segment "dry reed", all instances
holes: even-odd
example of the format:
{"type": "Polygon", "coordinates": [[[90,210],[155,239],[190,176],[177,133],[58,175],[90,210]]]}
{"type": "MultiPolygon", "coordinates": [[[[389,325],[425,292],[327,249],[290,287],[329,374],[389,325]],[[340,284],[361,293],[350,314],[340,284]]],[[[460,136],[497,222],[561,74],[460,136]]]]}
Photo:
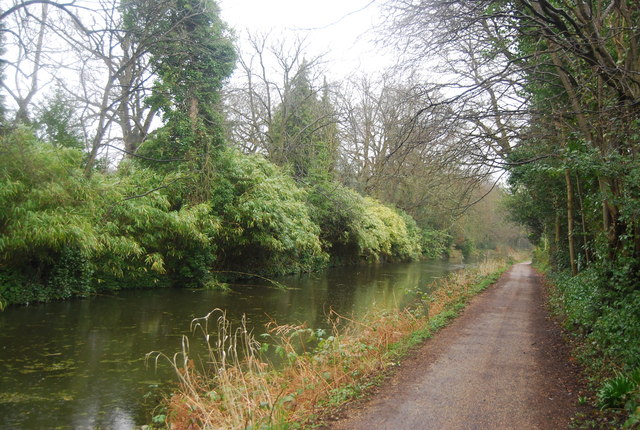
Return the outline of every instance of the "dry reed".
{"type": "Polygon", "coordinates": [[[325,409],[349,400],[393,363],[392,347],[419,330],[427,330],[432,319],[454,305],[462,303],[479,291],[479,281],[507,266],[505,260],[492,260],[473,268],[456,272],[438,281],[432,291],[412,307],[365,317],[355,321],[332,312],[329,316],[333,329],[326,333],[322,330],[312,330],[303,326],[273,324],[268,328],[269,348],[278,353],[282,363],[275,365],[264,358],[264,345],[251,334],[244,321],[234,331],[222,310],[215,310],[205,317],[193,320],[192,329],[204,336],[208,347],[208,358],[204,368],[198,369],[189,355],[188,338],[183,339],[183,350],[172,357],[155,354],[156,360],[162,357],[169,359],[175,368],[179,378],[179,389],[167,402],[166,425],[173,429],[280,429],[297,428],[321,415],[325,409]],[[215,335],[209,334],[212,323],[216,331],[215,335]]]}

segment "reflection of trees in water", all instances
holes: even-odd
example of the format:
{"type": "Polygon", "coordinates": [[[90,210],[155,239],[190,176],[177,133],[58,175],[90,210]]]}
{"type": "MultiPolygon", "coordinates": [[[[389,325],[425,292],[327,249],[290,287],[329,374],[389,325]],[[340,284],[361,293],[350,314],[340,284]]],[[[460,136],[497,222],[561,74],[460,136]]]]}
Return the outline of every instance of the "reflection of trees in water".
{"type": "MultiPolygon", "coordinates": [[[[274,318],[280,325],[306,322],[312,328],[328,327],[327,316],[330,308],[345,316],[364,313],[373,308],[389,308],[401,303],[407,297],[407,290],[426,286],[431,279],[448,271],[449,265],[439,262],[416,263],[339,267],[320,272],[283,278],[279,280],[291,289],[281,290],[254,282],[235,286],[228,292],[200,290],[150,290],[125,291],[119,295],[9,309],[0,314],[0,343],[7,348],[0,349],[1,382],[0,387],[0,425],[24,428],[47,428],[51,423],[78,428],[128,428],[132,422],[140,422],[146,413],[140,399],[151,390],[150,385],[173,380],[173,369],[161,362],[156,372],[152,362],[148,369],[144,362],[145,354],[151,351],[161,351],[171,356],[180,349],[181,334],[188,334],[191,319],[205,315],[215,308],[224,309],[235,328],[245,313],[255,334],[263,333],[265,324],[274,318]],[[13,403],[4,401],[12,394],[22,395],[21,400],[13,403]],[[54,371],[55,363],[67,363],[71,365],[54,371]],[[30,373],[20,372],[30,367],[38,370],[30,373]]],[[[190,336],[191,356],[196,358],[203,345],[201,336],[190,336]]]]}

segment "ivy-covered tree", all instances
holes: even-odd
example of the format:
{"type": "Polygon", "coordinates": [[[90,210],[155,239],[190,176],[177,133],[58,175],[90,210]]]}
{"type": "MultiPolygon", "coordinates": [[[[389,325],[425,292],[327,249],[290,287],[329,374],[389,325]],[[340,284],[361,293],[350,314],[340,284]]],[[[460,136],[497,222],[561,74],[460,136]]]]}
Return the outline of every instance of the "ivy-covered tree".
{"type": "Polygon", "coordinates": [[[235,64],[236,54],[226,26],[220,18],[217,4],[211,0],[173,0],[167,3],[164,18],[155,23],[158,29],[154,40],[149,48],[153,73],[157,76],[152,95],[148,100],[149,104],[162,113],[165,124],[150,148],[146,148],[142,153],[163,159],[172,158],[187,159],[194,162],[195,168],[202,168],[215,147],[221,146],[223,141],[222,122],[218,107],[222,85],[232,72],[235,64]]]}

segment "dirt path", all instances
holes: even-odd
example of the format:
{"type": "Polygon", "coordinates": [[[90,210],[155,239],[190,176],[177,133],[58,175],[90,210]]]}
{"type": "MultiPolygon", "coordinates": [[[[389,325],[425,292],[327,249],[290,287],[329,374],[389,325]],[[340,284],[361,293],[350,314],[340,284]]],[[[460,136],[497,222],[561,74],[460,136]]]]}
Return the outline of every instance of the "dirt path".
{"type": "Polygon", "coordinates": [[[567,429],[570,418],[574,415],[579,386],[576,368],[570,364],[567,346],[563,343],[559,328],[545,316],[543,290],[540,280],[529,264],[518,264],[509,270],[498,283],[474,299],[460,317],[430,340],[414,355],[405,361],[397,374],[367,402],[347,409],[345,418],[332,424],[329,428],[354,430],[449,429],[567,429]]]}

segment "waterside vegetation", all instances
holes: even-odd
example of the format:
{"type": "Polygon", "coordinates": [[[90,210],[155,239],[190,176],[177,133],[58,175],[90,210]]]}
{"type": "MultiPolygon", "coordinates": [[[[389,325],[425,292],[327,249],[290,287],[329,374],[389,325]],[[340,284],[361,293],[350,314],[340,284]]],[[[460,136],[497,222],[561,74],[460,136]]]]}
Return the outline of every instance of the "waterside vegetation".
{"type": "MultiPolygon", "coordinates": [[[[35,1],[18,4],[2,13],[2,46],[27,48],[5,50],[2,65],[16,77],[10,82],[0,75],[5,94],[0,117],[0,306],[48,301],[120,289],[174,286],[190,288],[217,287],[235,276],[267,276],[315,270],[329,265],[436,258],[455,250],[469,256],[475,248],[496,248],[519,238],[519,231],[510,226],[500,242],[486,233],[490,225],[461,219],[472,201],[492,192],[498,201],[505,193],[491,186],[489,170],[458,162],[467,155],[440,124],[445,112],[411,126],[417,94],[401,82],[346,82],[340,85],[327,82],[318,58],[305,55],[304,41],[277,42],[267,37],[254,39],[251,49],[239,49],[214,0],[114,1],[96,7],[35,1]],[[61,47],[50,52],[47,43],[61,47]],[[42,85],[49,78],[55,85],[42,85]]],[[[494,203],[481,215],[498,213],[494,203]]]]}
{"type": "MultiPolygon", "coordinates": [[[[305,189],[279,168],[259,155],[244,155],[232,149],[219,151],[211,162],[216,166],[209,199],[195,204],[178,204],[175,197],[181,195],[190,175],[179,173],[164,175],[129,161],[122,164],[116,173],[97,172],[86,178],[81,167],[82,152],[71,148],[61,148],[38,139],[29,130],[19,129],[2,138],[3,155],[0,159],[2,237],[0,243],[0,296],[4,303],[30,303],[123,288],[173,286],[192,288],[213,286],[235,274],[273,275],[319,269],[335,261],[361,262],[404,261],[418,258],[423,254],[424,233],[409,216],[374,199],[364,197],[336,183],[326,184],[332,194],[326,198],[318,198],[319,188],[305,189]],[[140,190],[155,190],[143,196],[139,196],[140,190]]],[[[428,251],[444,246],[443,241],[430,240],[428,251]]]]}
{"type": "Polygon", "coordinates": [[[300,326],[271,324],[264,335],[256,336],[244,324],[236,328],[230,326],[223,311],[217,310],[192,322],[193,336],[206,338],[209,349],[207,360],[195,360],[190,356],[188,339],[183,340],[184,350],[172,357],[152,353],[149,358],[155,360],[169,360],[175,368],[179,379],[179,387],[154,414],[154,424],[176,428],[277,429],[300,428],[318,421],[345,403],[362,396],[388,373],[409,350],[430,337],[460,311],[471,297],[495,282],[513,260],[497,259],[453,273],[439,281],[415,303],[408,308],[383,312],[372,312],[367,316],[354,320],[330,311],[327,317],[333,328],[328,330],[300,326]]]}
{"type": "MultiPolygon", "coordinates": [[[[492,190],[487,170],[456,162],[466,154],[455,146],[456,140],[438,127],[443,114],[408,128],[414,116],[415,94],[399,82],[348,81],[343,84],[328,83],[319,57],[306,56],[304,40],[277,42],[267,36],[253,38],[249,48],[239,49],[214,0],[114,1],[93,8],[42,1],[18,3],[2,13],[2,40],[5,74],[0,79],[5,96],[0,111],[0,305],[40,302],[127,288],[176,286],[191,288],[223,286],[232,276],[267,276],[314,270],[331,265],[437,258],[455,249],[469,256],[476,247],[496,248],[519,236],[513,227],[498,243],[486,233],[488,224],[458,221],[467,204],[492,190]],[[61,48],[48,50],[48,43],[61,48]]],[[[496,204],[483,212],[496,214],[496,204]]],[[[495,189],[496,202],[505,193],[495,189]]]]}

